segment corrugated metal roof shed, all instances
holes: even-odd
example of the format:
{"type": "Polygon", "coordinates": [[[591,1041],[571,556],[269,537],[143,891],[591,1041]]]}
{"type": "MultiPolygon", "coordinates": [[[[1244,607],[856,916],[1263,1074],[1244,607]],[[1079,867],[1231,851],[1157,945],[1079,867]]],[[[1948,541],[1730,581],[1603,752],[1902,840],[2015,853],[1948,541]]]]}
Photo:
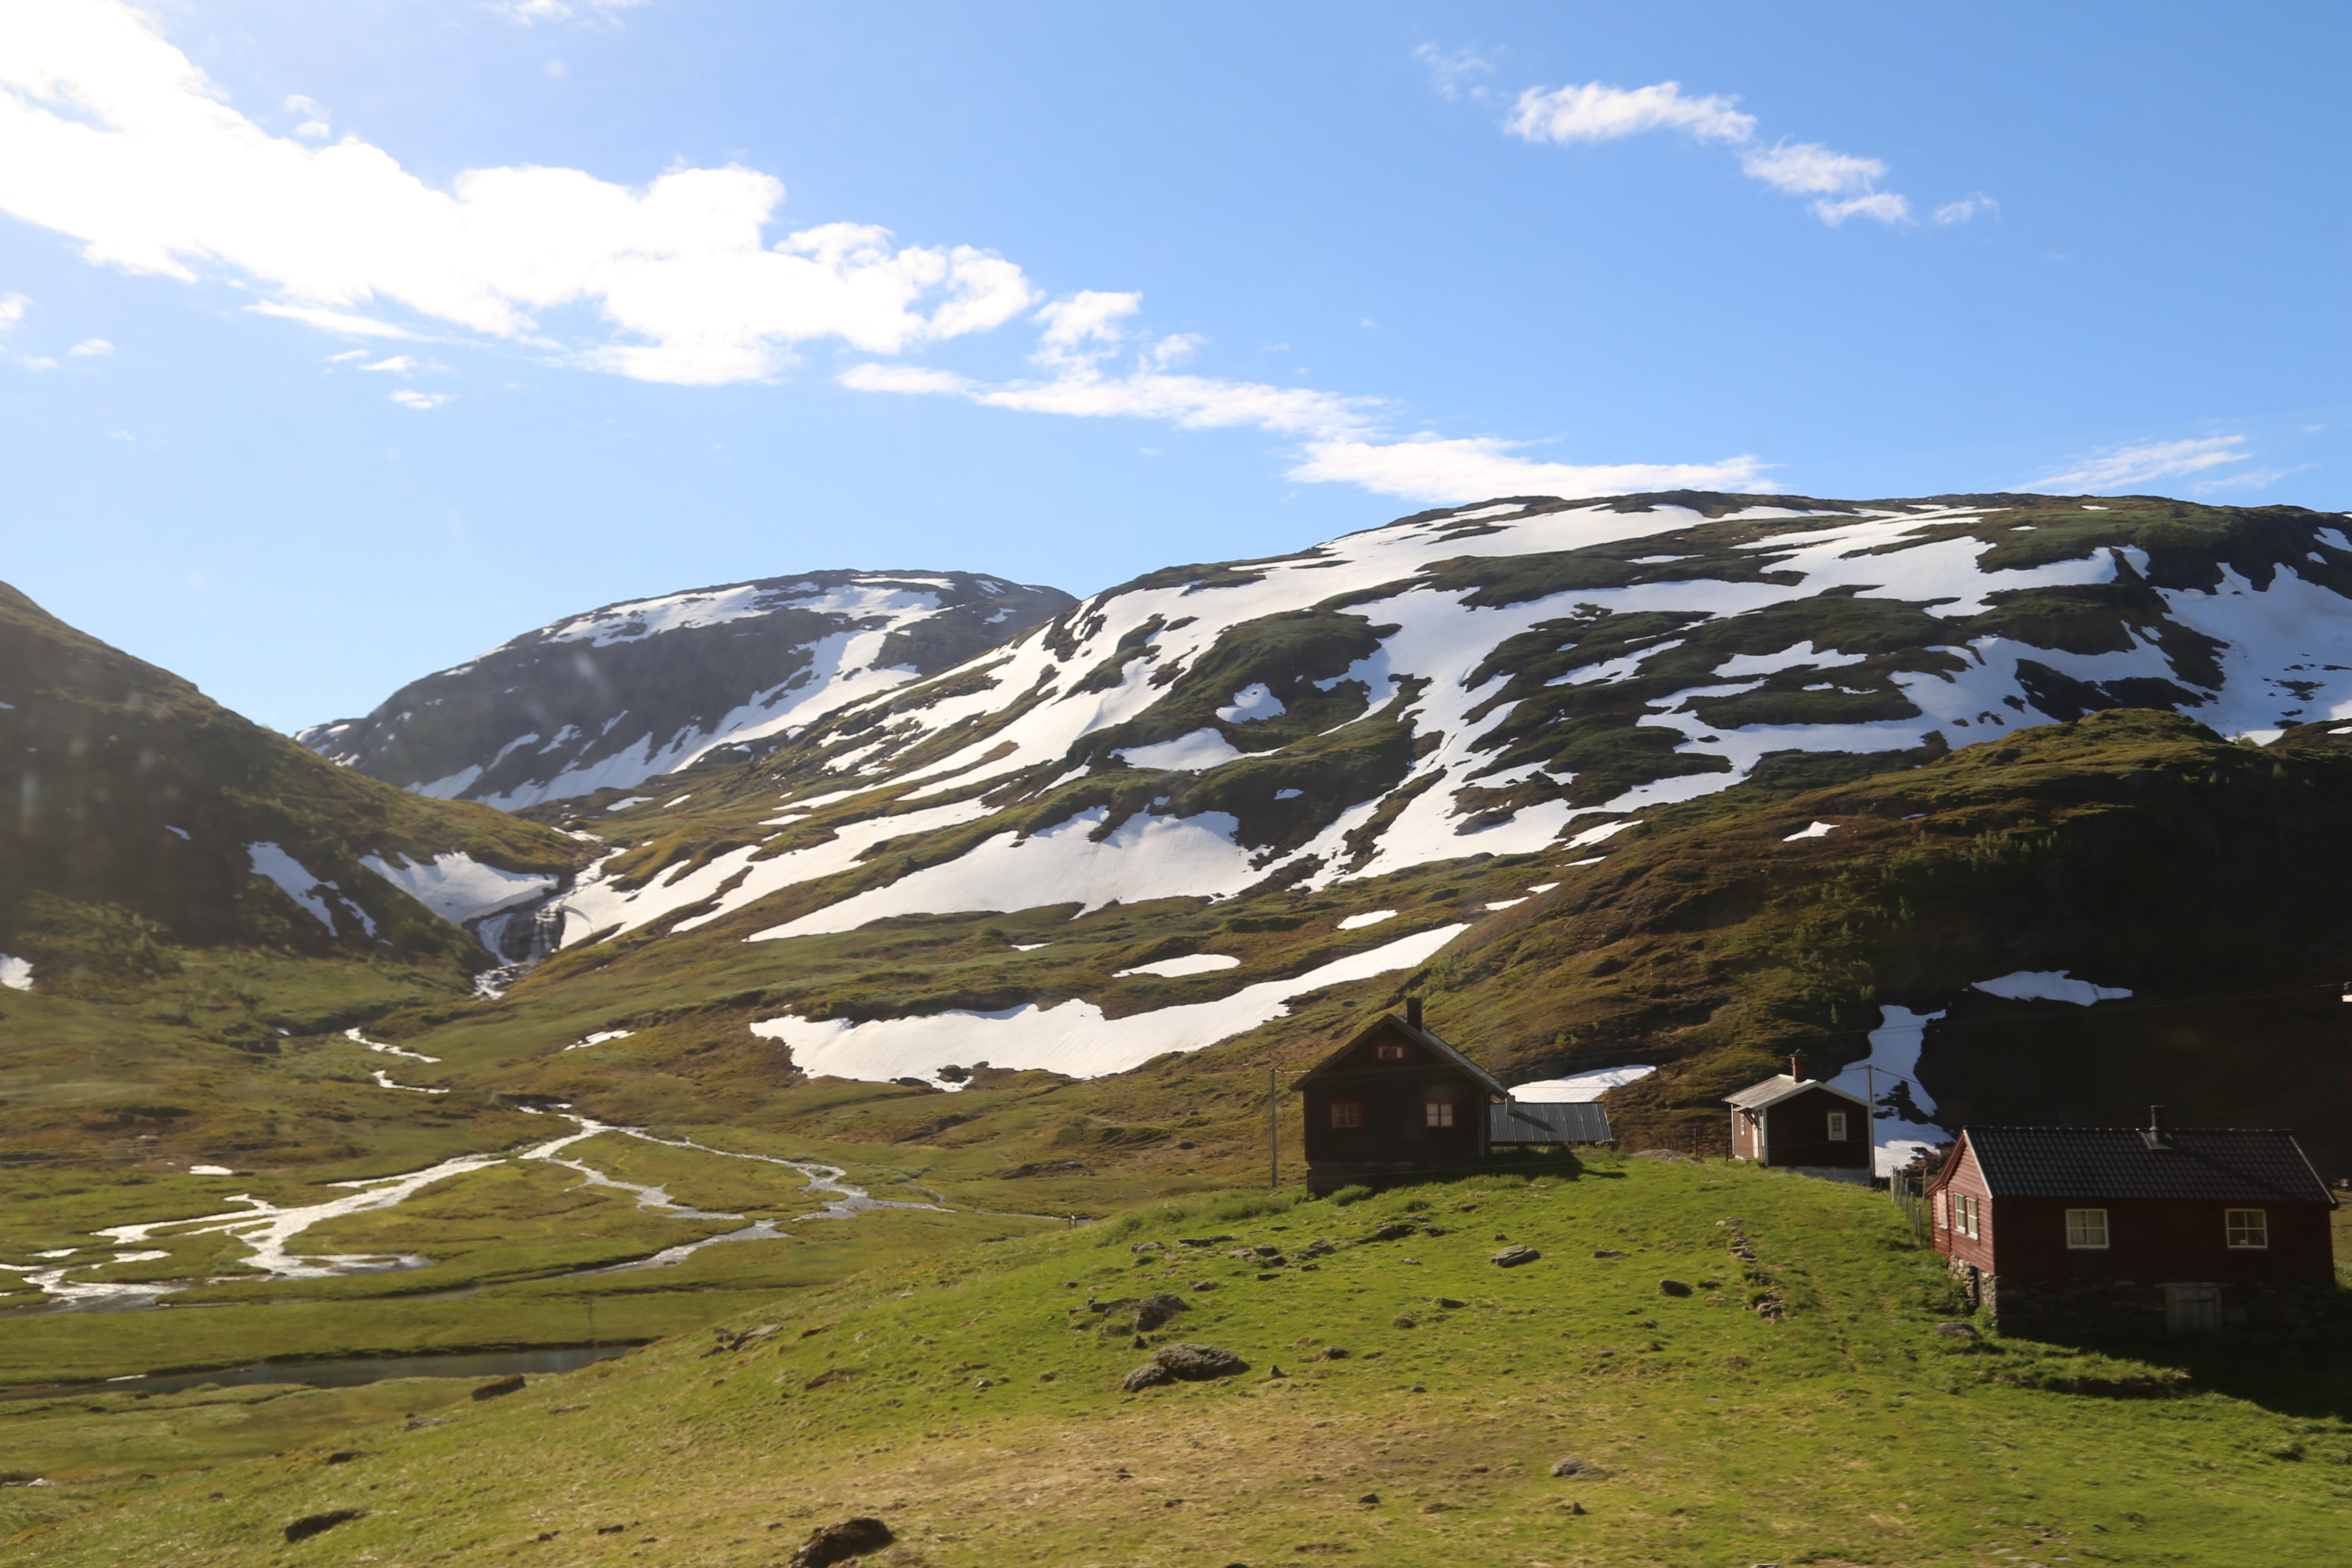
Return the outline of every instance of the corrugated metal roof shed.
{"type": "Polygon", "coordinates": [[[2335,1202],[2289,1131],[2271,1130],[2166,1128],[2158,1149],[2143,1129],[2126,1127],[1969,1127],[1963,1133],[1993,1196],[2175,1199],[2264,1202],[2335,1202]]]}
{"type": "Polygon", "coordinates": [[[1612,1138],[1605,1110],[1598,1102],[1509,1102],[1490,1105],[1489,1142],[1496,1144],[1604,1142],[1612,1138]]]}

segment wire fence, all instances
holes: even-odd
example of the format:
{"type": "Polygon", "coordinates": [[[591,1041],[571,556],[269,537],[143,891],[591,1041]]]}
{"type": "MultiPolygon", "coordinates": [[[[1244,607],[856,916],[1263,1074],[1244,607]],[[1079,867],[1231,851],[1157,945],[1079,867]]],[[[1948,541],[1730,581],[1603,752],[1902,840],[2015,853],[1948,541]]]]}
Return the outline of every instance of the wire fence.
{"type": "Polygon", "coordinates": [[[1904,1217],[1916,1245],[1926,1248],[1931,1245],[1932,1205],[1925,1191],[1930,1173],[1922,1170],[1900,1170],[1891,1173],[1890,1195],[1904,1217]]]}

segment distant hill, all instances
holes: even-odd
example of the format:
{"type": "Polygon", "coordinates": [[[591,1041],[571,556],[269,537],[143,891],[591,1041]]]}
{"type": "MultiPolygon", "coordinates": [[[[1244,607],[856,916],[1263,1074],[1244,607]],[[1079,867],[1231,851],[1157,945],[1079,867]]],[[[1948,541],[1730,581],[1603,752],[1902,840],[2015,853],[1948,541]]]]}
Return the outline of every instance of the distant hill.
{"type": "Polygon", "coordinates": [[[1061,591],[964,573],[825,571],[682,592],[606,606],[526,633],[468,662],[404,686],[369,716],[311,726],[297,738],[333,762],[428,796],[477,800],[506,809],[639,784],[714,756],[741,759],[815,721],[830,710],[940,672],[1016,637],[1075,602],[1061,591]]]}

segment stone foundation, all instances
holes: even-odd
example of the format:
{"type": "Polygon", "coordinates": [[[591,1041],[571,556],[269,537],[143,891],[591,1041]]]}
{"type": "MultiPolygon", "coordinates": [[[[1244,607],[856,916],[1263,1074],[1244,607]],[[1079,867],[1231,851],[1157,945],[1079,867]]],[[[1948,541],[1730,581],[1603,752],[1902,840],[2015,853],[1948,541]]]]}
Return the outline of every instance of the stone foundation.
{"type": "MultiPolygon", "coordinates": [[[[2343,1333],[2343,1312],[2333,1279],[2264,1279],[2215,1282],[2082,1278],[2039,1278],[1977,1274],[1973,1292],[1989,1322],[2003,1333],[2058,1342],[2177,1338],[2263,1344],[2338,1342],[2343,1333]],[[2202,1312],[2180,1300],[2208,1290],[2218,1292],[2218,1311],[2202,1312]],[[2196,1326],[2201,1317],[2218,1319],[2210,1328],[2196,1326]]],[[[1956,1259],[1952,1271],[1966,1280],[1975,1270],[1956,1259]]]]}

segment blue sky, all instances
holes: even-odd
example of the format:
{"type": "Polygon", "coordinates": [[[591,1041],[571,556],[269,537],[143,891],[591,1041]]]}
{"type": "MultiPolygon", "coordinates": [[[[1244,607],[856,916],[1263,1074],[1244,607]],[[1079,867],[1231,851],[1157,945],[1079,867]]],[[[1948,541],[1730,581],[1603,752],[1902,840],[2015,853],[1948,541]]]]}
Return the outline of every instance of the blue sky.
{"type": "Polygon", "coordinates": [[[0,574],[55,612],[279,728],[366,710],[401,683],[572,611],[682,587],[831,566],[969,568],[1087,592],[1172,562],[1274,553],[1433,505],[1504,493],[1584,494],[1685,485],[1858,498],[2037,488],[2345,508],[2347,142],[2337,72],[2352,31],[2342,5],[1030,5],[227,0],[46,0],[0,16],[0,574]]]}

